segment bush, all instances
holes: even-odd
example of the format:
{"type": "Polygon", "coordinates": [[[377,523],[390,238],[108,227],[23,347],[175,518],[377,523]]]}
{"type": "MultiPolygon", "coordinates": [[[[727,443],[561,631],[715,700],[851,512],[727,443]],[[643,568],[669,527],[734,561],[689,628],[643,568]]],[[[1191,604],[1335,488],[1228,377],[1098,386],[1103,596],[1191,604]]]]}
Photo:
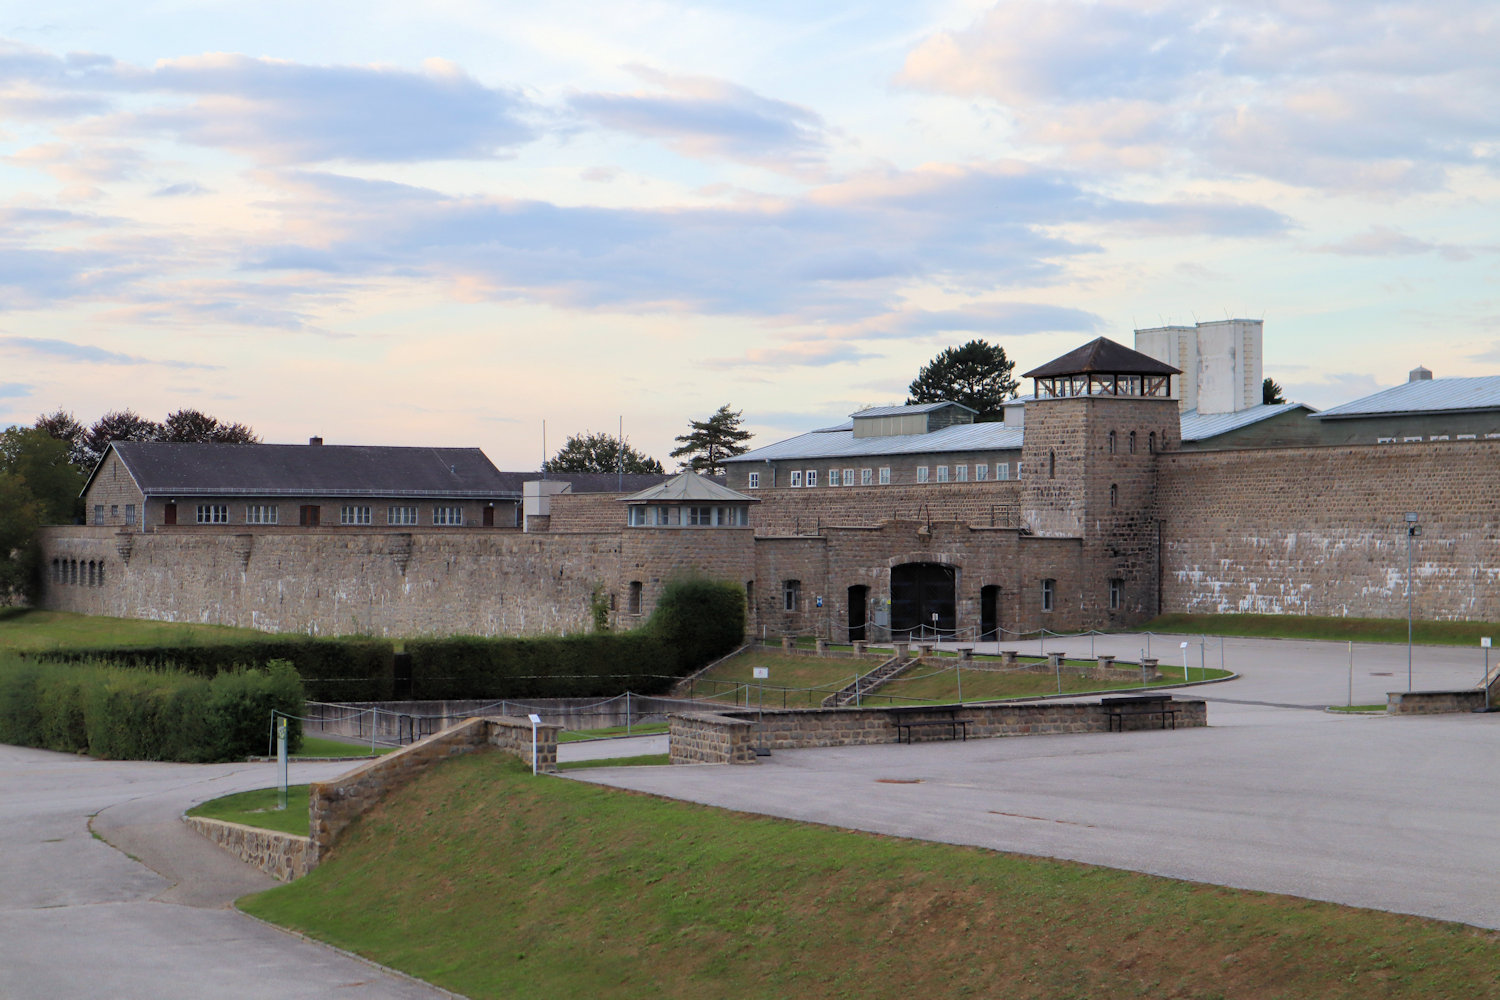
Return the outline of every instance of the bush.
{"type": "MultiPolygon", "coordinates": [[[[46,666],[9,657],[0,661],[0,742],[91,754],[103,758],[201,762],[239,759],[266,751],[272,709],[299,716],[302,705],[301,681],[289,662],[272,662],[266,669],[246,668],[224,672],[211,679],[178,671],[129,667],[97,662],[46,666]]],[[[289,748],[300,748],[301,729],[295,718],[289,728],[289,748]]]]}
{"type": "Polygon", "coordinates": [[[668,581],[646,628],[661,637],[677,651],[680,674],[688,673],[731,652],[743,643],[747,618],[745,593],[742,587],[727,583],[688,578],[668,581]]]}

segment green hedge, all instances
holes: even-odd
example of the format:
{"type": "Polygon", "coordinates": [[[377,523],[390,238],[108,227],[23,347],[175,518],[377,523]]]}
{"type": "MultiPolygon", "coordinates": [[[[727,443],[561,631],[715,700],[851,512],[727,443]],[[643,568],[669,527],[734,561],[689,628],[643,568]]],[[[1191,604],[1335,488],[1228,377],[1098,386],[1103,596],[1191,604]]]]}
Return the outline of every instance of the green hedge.
{"type": "Polygon", "coordinates": [[[228,643],[65,649],[24,654],[37,661],[61,663],[108,662],[121,666],[174,669],[208,678],[246,666],[260,666],[275,660],[288,661],[300,675],[310,701],[385,701],[393,698],[394,670],[394,646],[390,641],[370,639],[318,639],[301,636],[270,636],[260,639],[228,643]]]}
{"type": "MultiPolygon", "coordinates": [[[[272,661],[264,668],[229,669],[211,678],[177,671],[123,667],[105,663],[43,664],[10,656],[0,658],[0,742],[71,752],[85,752],[101,758],[201,762],[234,760],[266,752],[273,709],[294,717],[301,714],[304,693],[296,670],[287,661],[272,661]]],[[[288,729],[289,749],[300,749],[302,737],[301,723],[292,717],[288,729]]]]}
{"type": "Polygon", "coordinates": [[[668,583],[649,622],[635,631],[556,637],[512,638],[451,637],[407,641],[406,650],[412,657],[412,698],[420,700],[613,696],[627,691],[644,694],[662,693],[678,678],[735,649],[743,640],[746,619],[745,592],[737,585],[699,580],[684,580],[668,583]]]}

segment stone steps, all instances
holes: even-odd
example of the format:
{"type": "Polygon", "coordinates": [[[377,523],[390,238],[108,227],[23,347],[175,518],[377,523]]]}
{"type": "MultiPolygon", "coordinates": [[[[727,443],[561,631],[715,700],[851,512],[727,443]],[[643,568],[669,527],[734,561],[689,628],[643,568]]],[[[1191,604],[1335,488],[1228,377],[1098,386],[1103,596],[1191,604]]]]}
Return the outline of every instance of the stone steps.
{"type": "Polygon", "coordinates": [[[844,707],[855,701],[857,696],[868,694],[877,689],[898,675],[919,660],[897,655],[882,663],[866,674],[859,676],[850,684],[825,698],[821,705],[826,708],[844,707]]]}

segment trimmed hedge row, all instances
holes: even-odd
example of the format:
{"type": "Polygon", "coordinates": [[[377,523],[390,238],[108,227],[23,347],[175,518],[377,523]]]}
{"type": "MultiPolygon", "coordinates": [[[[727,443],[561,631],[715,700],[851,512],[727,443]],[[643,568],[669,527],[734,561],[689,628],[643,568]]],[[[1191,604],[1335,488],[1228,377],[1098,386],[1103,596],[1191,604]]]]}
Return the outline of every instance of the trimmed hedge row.
{"type": "Polygon", "coordinates": [[[359,638],[327,639],[296,636],[272,636],[220,644],[195,644],[71,649],[33,652],[25,655],[42,662],[71,663],[107,661],[118,666],[172,669],[209,678],[248,664],[265,664],[277,659],[290,663],[301,677],[309,700],[334,702],[391,700],[394,694],[394,647],[391,641],[359,638]]]}
{"type": "Polygon", "coordinates": [[[411,678],[396,679],[394,644],[384,640],[282,636],[223,644],[56,650],[26,654],[34,660],[56,663],[105,662],[124,667],[170,669],[209,678],[246,665],[281,660],[295,666],[310,700],[329,702],[378,702],[401,698],[434,700],[612,696],[629,691],[649,695],[667,690],[674,680],[735,649],[743,640],[746,618],[745,592],[739,585],[692,579],[668,582],[649,622],[634,631],[554,637],[492,638],[466,636],[407,641],[411,678]]]}
{"type": "MultiPolygon", "coordinates": [[[[263,669],[245,668],[223,672],[211,678],[175,671],[126,668],[98,663],[44,665],[14,657],[0,658],[0,742],[68,752],[85,752],[100,758],[202,762],[235,760],[266,752],[273,708],[294,717],[302,712],[303,694],[300,679],[290,663],[274,660],[263,669]]],[[[289,750],[301,748],[302,724],[293,717],[288,726],[289,750]]]]}

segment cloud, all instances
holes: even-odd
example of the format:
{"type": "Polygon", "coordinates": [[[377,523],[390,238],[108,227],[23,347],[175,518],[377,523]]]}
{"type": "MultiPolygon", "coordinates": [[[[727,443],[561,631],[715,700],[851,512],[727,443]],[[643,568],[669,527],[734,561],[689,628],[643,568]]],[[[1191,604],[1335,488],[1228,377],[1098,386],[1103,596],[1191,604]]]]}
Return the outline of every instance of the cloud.
{"type": "Polygon", "coordinates": [[[1367,396],[1389,387],[1367,373],[1332,372],[1312,381],[1287,381],[1283,383],[1283,396],[1290,401],[1307,403],[1321,410],[1367,396]]]}
{"type": "Polygon", "coordinates": [[[22,398],[31,395],[35,387],[29,384],[15,383],[0,383],[0,398],[22,398]]]}
{"type": "Polygon", "coordinates": [[[1105,325],[1101,317],[1086,311],[1071,308],[1031,303],[992,302],[974,304],[953,310],[907,310],[877,321],[875,326],[881,332],[864,334],[894,337],[962,332],[988,336],[1019,336],[1048,332],[1094,333],[1105,325]]]}
{"type": "Polygon", "coordinates": [[[1182,169],[1209,176],[1254,175],[1314,188],[1406,191],[1441,187],[1454,166],[1494,162],[1493,138],[1500,129],[1500,81],[1492,55],[1500,48],[1500,22],[1488,0],[1454,0],[1436,17],[1430,5],[1401,0],[1363,7],[1355,18],[1340,4],[1268,0],[1252,5],[1222,5],[1203,0],[1167,0],[1147,6],[1128,0],[1008,0],[989,9],[966,28],[934,32],[911,49],[896,82],[915,89],[993,101],[1005,110],[1023,144],[1056,150],[1073,162],[1150,171],[1182,169]]]}
{"type": "Polygon", "coordinates": [[[211,190],[195,182],[180,182],[162,187],[152,192],[152,197],[175,197],[192,196],[211,193],[211,190]]]}
{"type": "Polygon", "coordinates": [[[54,358],[72,362],[129,366],[144,365],[191,370],[218,370],[219,366],[172,360],[163,360],[140,357],[107,350],[93,346],[52,339],[6,336],[0,339],[0,347],[32,356],[54,358]]]}
{"type": "Polygon", "coordinates": [[[1449,260],[1462,261],[1471,259],[1474,254],[1471,248],[1449,244],[1439,244],[1421,240],[1386,226],[1375,225],[1363,233],[1352,235],[1336,242],[1315,247],[1320,252],[1349,256],[1392,257],[1437,253],[1449,260]]]}
{"type": "Polygon", "coordinates": [[[662,141],[680,153],[696,159],[725,159],[767,166],[803,168],[822,159],[825,144],[823,119],[814,112],[798,105],[761,96],[744,87],[711,78],[665,74],[642,67],[631,68],[638,76],[660,88],[657,92],[625,94],[586,93],[573,96],[568,103],[574,111],[604,127],[662,141]]]}
{"type": "Polygon", "coordinates": [[[746,367],[780,368],[797,367],[826,367],[838,364],[847,364],[880,357],[880,355],[865,351],[847,342],[827,341],[810,341],[784,347],[753,348],[738,356],[706,359],[699,362],[701,367],[719,370],[735,370],[746,367]]]}

